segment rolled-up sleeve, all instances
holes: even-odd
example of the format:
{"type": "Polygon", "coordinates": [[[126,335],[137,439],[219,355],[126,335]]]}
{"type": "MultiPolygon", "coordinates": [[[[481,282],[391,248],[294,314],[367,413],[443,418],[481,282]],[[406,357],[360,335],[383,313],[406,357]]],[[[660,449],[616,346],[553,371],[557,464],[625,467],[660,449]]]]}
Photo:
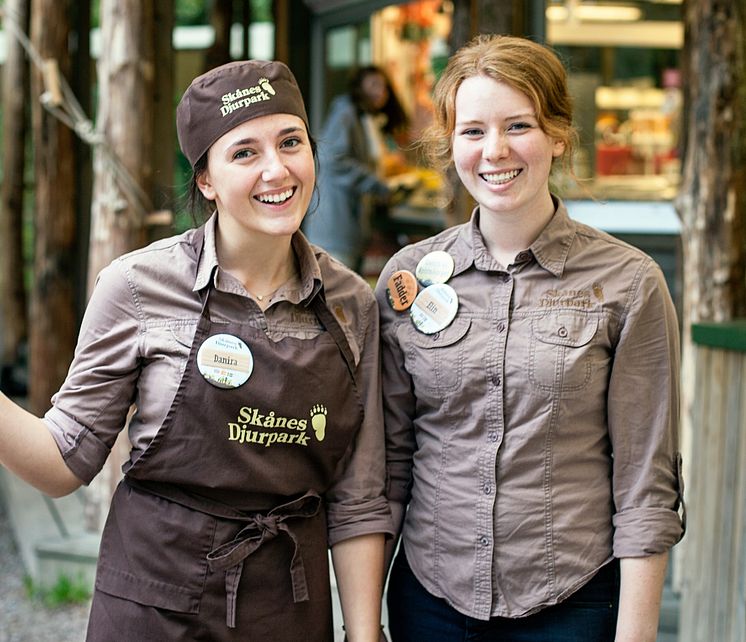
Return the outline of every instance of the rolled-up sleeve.
{"type": "Polygon", "coordinates": [[[651,260],[641,266],[630,290],[630,296],[615,351],[608,392],[608,422],[613,451],[614,535],[614,554],[617,558],[646,556],[666,551],[680,540],[683,534],[683,527],[679,512],[681,505],[682,485],[678,447],[680,350],[678,325],[674,308],[661,271],[651,260]]]}
{"type": "Polygon", "coordinates": [[[74,358],[65,381],[52,400],[52,407],[46,414],[44,419],[68,466],[75,475],[88,484],[102,468],[119,432],[125,427],[128,410],[133,402],[139,367],[138,356],[140,349],[141,322],[135,299],[121,264],[117,260],[100,273],[82,322],[74,358]]]}
{"type": "Polygon", "coordinates": [[[347,539],[365,534],[376,533],[394,534],[388,503],[384,494],[385,478],[385,460],[381,392],[379,327],[377,306],[371,295],[364,313],[362,347],[356,373],[358,386],[365,411],[363,421],[343,472],[326,494],[328,525],[328,538],[330,546],[347,539]]]}

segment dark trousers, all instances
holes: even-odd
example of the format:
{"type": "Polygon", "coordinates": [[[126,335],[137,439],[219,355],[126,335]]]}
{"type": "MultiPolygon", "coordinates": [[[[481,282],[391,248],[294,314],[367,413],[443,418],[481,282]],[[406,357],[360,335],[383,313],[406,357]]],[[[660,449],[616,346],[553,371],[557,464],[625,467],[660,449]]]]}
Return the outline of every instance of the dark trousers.
{"type": "Polygon", "coordinates": [[[493,617],[489,621],[477,620],[458,612],[444,600],[430,594],[415,577],[408,564],[402,546],[394,562],[389,583],[387,601],[389,616],[389,631],[393,642],[614,642],[619,596],[619,562],[615,560],[603,567],[589,582],[560,604],[546,608],[534,614],[520,618],[493,617]]]}

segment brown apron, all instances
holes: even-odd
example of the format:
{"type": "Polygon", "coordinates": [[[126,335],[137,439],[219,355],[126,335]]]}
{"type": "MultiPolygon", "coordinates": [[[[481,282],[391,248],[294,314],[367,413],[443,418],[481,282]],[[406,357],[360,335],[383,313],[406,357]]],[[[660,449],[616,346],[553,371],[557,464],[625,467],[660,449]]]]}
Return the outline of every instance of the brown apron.
{"type": "MultiPolygon", "coordinates": [[[[343,330],[318,293],[310,304],[326,331],[312,339],[285,338],[273,343],[262,330],[238,322],[212,323],[209,314],[210,285],[200,295],[204,304],[185,371],[166,420],[144,453],[125,468],[125,477],[116,490],[103,533],[87,641],[139,640],[225,640],[289,642],[333,640],[325,510],[321,496],[330,486],[347,458],[364,413],[355,383],[353,358],[343,330]],[[207,382],[195,365],[198,348],[212,334],[229,334],[243,339],[255,359],[251,378],[238,388],[221,389],[207,382]]],[[[195,236],[195,252],[202,251],[202,229],[195,236]]]]}

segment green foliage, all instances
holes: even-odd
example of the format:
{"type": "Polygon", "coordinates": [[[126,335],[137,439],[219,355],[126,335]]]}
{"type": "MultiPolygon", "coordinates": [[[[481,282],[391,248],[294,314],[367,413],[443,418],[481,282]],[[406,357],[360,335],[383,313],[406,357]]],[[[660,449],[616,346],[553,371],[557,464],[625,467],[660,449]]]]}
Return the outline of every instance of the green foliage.
{"type": "Polygon", "coordinates": [[[255,22],[273,22],[272,4],[272,0],[251,0],[251,8],[252,20],[255,22]]]}
{"type": "Polygon", "coordinates": [[[209,24],[209,19],[207,13],[207,8],[209,3],[204,0],[176,0],[174,5],[175,19],[176,26],[187,26],[209,24]]]}
{"type": "Polygon", "coordinates": [[[26,592],[30,599],[42,601],[47,607],[52,608],[58,607],[64,605],[84,603],[91,597],[90,588],[81,575],[74,579],[65,574],[60,574],[56,582],[51,588],[46,589],[39,586],[28,576],[24,577],[24,585],[26,592]]]}
{"type": "MultiPolygon", "coordinates": [[[[174,17],[176,26],[185,26],[204,25],[210,23],[209,14],[210,3],[206,0],[175,0],[174,7],[174,17]]],[[[257,22],[273,22],[272,0],[247,0],[250,2],[252,21],[257,22]]],[[[100,25],[100,0],[91,0],[91,26],[96,27],[100,25]]],[[[241,2],[234,2],[234,14],[240,17],[241,2]]]]}
{"type": "MultiPolygon", "coordinates": [[[[208,24],[207,8],[209,4],[206,0],[175,0],[174,9],[175,24],[179,26],[187,26],[208,24]]],[[[100,0],[91,0],[91,26],[96,27],[100,25],[100,0]]],[[[268,0],[268,4],[271,4],[271,0],[268,0]]]]}

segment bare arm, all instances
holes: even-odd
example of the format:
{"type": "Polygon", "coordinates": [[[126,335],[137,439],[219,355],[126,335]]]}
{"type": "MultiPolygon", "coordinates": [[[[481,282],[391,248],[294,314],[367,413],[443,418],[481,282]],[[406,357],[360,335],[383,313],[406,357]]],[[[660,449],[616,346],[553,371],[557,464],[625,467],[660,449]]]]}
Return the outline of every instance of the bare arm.
{"type": "Polygon", "coordinates": [[[56,444],[43,421],[17,405],[0,392],[0,463],[22,479],[49,496],[58,497],[71,493],[83,483],[74,475],[66,465],[56,444]]]}
{"type": "Polygon", "coordinates": [[[351,642],[379,642],[381,633],[381,599],[383,587],[383,574],[384,534],[368,534],[341,541],[332,547],[332,558],[338,585],[347,638],[351,642]]]}
{"type": "Polygon", "coordinates": [[[646,557],[620,559],[621,579],[619,609],[615,642],[656,642],[662,591],[665,578],[668,552],[646,557]]]}
{"type": "Polygon", "coordinates": [[[385,543],[384,564],[384,583],[390,569],[400,539],[406,508],[404,505],[398,502],[390,501],[389,505],[392,517],[392,524],[396,531],[396,536],[388,539],[385,543]]]}

